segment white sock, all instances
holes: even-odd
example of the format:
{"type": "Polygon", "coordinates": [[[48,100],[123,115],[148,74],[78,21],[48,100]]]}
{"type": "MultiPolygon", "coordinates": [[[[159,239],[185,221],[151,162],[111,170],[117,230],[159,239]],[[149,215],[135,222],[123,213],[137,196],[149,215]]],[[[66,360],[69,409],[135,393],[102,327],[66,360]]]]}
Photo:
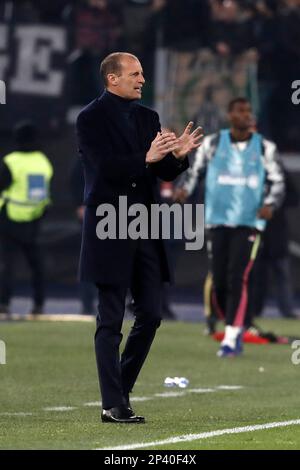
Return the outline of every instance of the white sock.
{"type": "Polygon", "coordinates": [[[225,328],[225,333],[224,338],[221,344],[221,346],[228,346],[233,349],[236,347],[236,340],[239,334],[241,333],[242,329],[241,327],[231,326],[232,325],[227,325],[225,328]]]}

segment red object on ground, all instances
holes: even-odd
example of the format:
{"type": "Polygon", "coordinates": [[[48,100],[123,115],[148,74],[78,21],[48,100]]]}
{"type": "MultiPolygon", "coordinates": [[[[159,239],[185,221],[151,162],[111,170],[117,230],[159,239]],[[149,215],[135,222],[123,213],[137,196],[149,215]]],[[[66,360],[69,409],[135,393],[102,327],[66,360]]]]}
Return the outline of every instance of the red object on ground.
{"type": "MultiPolygon", "coordinates": [[[[243,341],[246,343],[263,344],[267,344],[271,342],[268,339],[260,337],[260,336],[254,334],[247,331],[245,331],[243,335],[243,341]]],[[[214,340],[219,341],[219,342],[223,340],[224,336],[224,332],[217,332],[212,335],[212,336],[214,340]]]]}

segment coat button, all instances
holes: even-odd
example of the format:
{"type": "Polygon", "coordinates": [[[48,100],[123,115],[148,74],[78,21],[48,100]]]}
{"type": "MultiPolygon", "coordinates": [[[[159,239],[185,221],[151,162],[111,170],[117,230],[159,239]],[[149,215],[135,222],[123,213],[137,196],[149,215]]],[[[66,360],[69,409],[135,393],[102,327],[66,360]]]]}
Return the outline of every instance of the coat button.
{"type": "Polygon", "coordinates": [[[135,188],[136,187],[136,183],[132,183],[132,187],[135,188]]]}

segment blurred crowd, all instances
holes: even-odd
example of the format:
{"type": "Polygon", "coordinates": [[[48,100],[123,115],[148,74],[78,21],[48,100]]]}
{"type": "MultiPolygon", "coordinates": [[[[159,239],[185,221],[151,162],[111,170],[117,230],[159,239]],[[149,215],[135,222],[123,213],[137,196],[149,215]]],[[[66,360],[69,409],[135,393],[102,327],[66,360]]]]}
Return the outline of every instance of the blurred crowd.
{"type": "Polygon", "coordinates": [[[208,49],[223,59],[235,57],[244,54],[257,65],[258,87],[260,106],[259,126],[261,131],[273,139],[275,134],[280,146],[280,141],[298,142],[294,123],[297,118],[297,107],[292,105],[290,98],[291,83],[300,78],[300,0],[77,0],[73,1],[67,0],[21,0],[17,1],[7,0],[0,4],[0,19],[9,22],[63,24],[68,27],[71,49],[69,60],[71,75],[77,78],[70,86],[73,104],[85,104],[99,94],[99,84],[98,71],[99,61],[109,53],[118,50],[129,50],[142,60],[150,91],[145,87],[144,98],[150,103],[152,99],[155,52],[158,46],[188,52],[201,48],[208,49]],[[284,113],[286,118],[283,124],[281,117],[284,113]]]}
{"type": "Polygon", "coordinates": [[[5,0],[1,4],[1,18],[18,21],[52,23],[71,22],[75,27],[75,41],[79,46],[97,48],[99,53],[105,47],[111,50],[117,47],[129,47],[134,51],[143,47],[144,39],[148,39],[151,28],[162,45],[182,49],[207,46],[213,49],[220,55],[237,54],[253,47],[260,57],[273,53],[278,44],[291,56],[299,58],[299,42],[300,0],[294,0],[96,0],[53,0],[49,2],[45,0],[21,0],[17,1],[5,0]]]}

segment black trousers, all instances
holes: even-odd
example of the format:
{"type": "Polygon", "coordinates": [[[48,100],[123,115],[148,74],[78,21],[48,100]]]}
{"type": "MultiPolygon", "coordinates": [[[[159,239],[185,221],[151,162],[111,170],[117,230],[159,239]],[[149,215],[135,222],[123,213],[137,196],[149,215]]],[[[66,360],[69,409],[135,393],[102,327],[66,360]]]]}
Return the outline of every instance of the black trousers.
{"type": "Polygon", "coordinates": [[[3,223],[0,235],[2,265],[0,285],[0,303],[6,305],[10,302],[13,292],[13,288],[14,274],[18,268],[18,256],[22,253],[27,261],[31,271],[34,305],[43,305],[45,299],[44,284],[44,275],[43,262],[38,241],[39,223],[38,221],[26,223],[17,223],[11,222],[3,217],[0,222],[3,223]]]}
{"type": "Polygon", "coordinates": [[[260,235],[258,231],[249,227],[218,227],[208,231],[208,250],[213,280],[213,302],[216,310],[220,317],[224,318],[226,325],[240,326],[244,326],[247,309],[249,293],[249,277],[256,258],[260,243],[260,235]]]}
{"type": "Polygon", "coordinates": [[[99,292],[99,301],[95,339],[95,349],[103,410],[126,403],[149,351],[157,329],[161,321],[161,307],[162,285],[161,262],[156,242],[151,240],[138,240],[138,247],[134,261],[133,276],[130,288],[135,303],[135,320],[125,345],[121,358],[119,354],[119,349],[122,338],[121,330],[125,309],[125,303],[127,287],[115,285],[97,285],[99,292]]]}

